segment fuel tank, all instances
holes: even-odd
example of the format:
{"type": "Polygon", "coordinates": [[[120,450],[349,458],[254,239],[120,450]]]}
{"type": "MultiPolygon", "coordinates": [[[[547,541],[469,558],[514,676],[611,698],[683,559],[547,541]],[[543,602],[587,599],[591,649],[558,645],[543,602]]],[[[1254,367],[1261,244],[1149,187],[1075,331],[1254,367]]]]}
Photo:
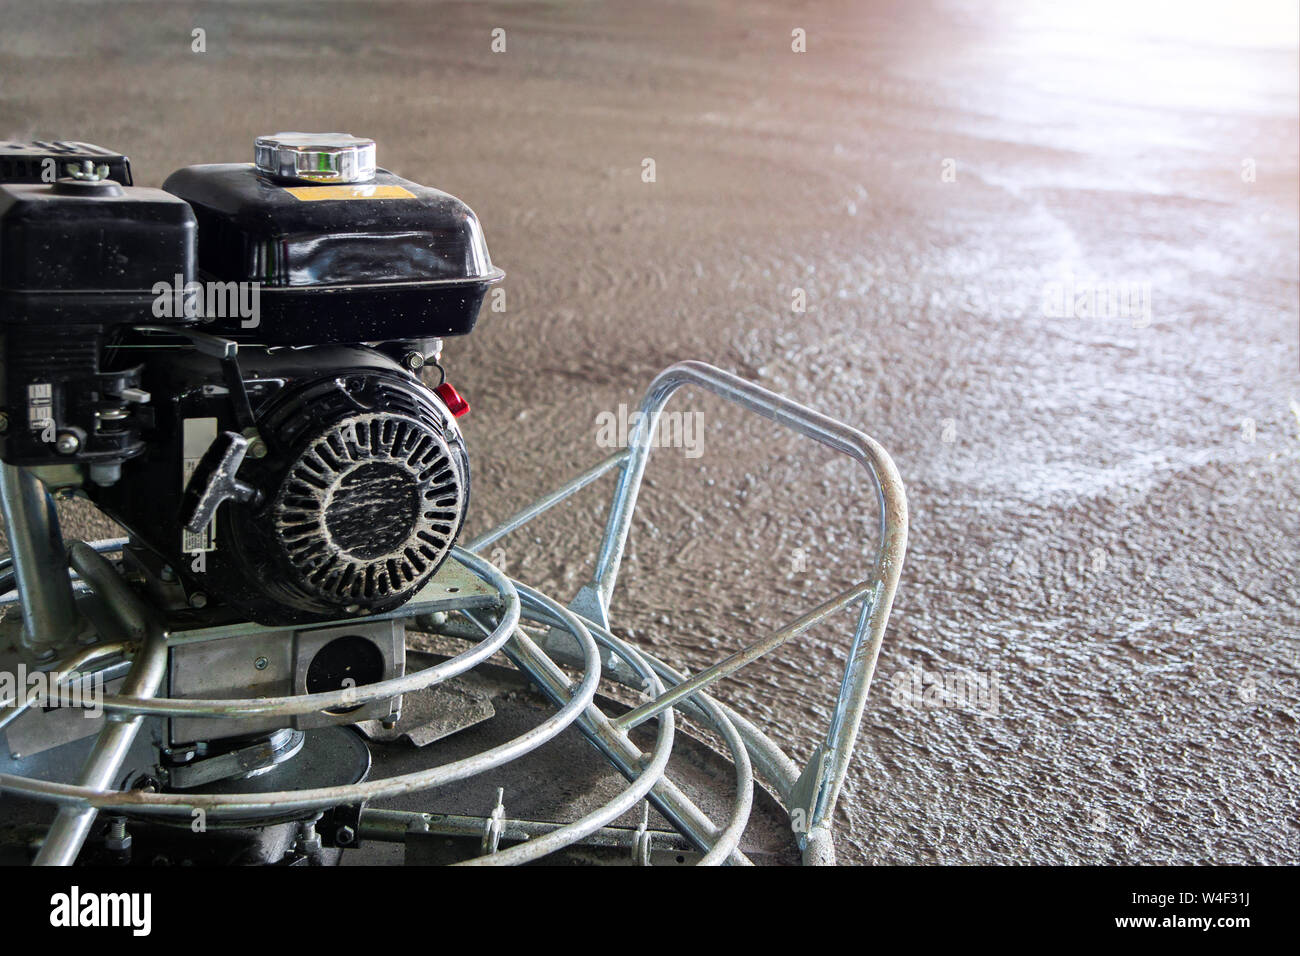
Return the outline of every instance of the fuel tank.
{"type": "Polygon", "coordinates": [[[487,288],[505,275],[491,261],[481,226],[472,209],[455,197],[374,166],[374,141],[329,134],[283,134],[258,139],[254,164],[213,164],[186,167],[170,175],[162,188],[190,204],[198,221],[200,275],[207,282],[258,283],[261,315],[255,325],[216,315],[206,323],[208,330],[237,340],[298,345],[452,336],[471,332],[487,288]]]}

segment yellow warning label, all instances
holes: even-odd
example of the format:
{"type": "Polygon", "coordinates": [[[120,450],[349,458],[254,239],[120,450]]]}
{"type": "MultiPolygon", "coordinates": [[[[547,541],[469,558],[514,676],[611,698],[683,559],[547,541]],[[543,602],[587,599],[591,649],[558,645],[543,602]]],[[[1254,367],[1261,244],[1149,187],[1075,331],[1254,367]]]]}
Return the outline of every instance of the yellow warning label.
{"type": "Polygon", "coordinates": [[[351,184],[349,185],[327,185],[286,188],[286,192],[301,201],[344,200],[388,199],[416,199],[415,195],[403,187],[394,185],[351,184]]]}

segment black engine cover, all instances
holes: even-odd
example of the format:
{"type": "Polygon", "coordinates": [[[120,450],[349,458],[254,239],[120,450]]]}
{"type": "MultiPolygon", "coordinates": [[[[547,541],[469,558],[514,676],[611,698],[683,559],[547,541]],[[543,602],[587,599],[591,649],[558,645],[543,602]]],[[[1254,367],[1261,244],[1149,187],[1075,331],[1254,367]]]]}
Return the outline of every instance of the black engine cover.
{"type": "Polygon", "coordinates": [[[198,220],[200,270],[206,278],[224,282],[257,282],[260,286],[260,320],[255,327],[213,316],[207,330],[230,338],[264,344],[303,345],[462,335],[471,332],[487,288],[505,275],[492,264],[479,220],[466,204],[444,192],[378,169],[372,182],[347,186],[285,183],[244,164],[212,164],[182,168],[168,177],[163,188],[190,203],[198,220]]]}
{"type": "MultiPolygon", "coordinates": [[[[196,219],[189,206],[161,190],[124,186],[111,181],[83,182],[67,179],[51,183],[0,183],[0,412],[0,458],[11,464],[40,465],[80,463],[112,467],[143,451],[140,433],[145,417],[138,399],[139,369],[130,361],[112,362],[112,348],[126,326],[151,320],[157,282],[191,282],[196,272],[196,219]]],[[[40,153],[25,160],[17,146],[0,147],[0,171],[15,175],[29,172],[40,153]]]]}
{"type": "Polygon", "coordinates": [[[250,582],[277,605],[330,614],[388,610],[406,601],[445,559],[463,520],[468,493],[468,461],[459,432],[435,395],[413,382],[409,375],[354,372],[331,375],[285,391],[258,423],[272,454],[247,464],[239,476],[267,493],[267,503],[260,509],[228,504],[219,513],[220,524],[250,582]]]}
{"type": "Polygon", "coordinates": [[[271,625],[309,623],[393,609],[412,597],[446,558],[463,521],[470,491],[467,453],[455,419],[432,391],[386,356],[364,347],[322,347],[292,350],[240,350],[241,371],[256,422],[253,449],[238,471],[238,479],[260,492],[256,503],[223,502],[206,534],[194,535],[182,528],[182,481],[193,469],[196,450],[222,431],[237,431],[221,371],[214,360],[190,353],[148,366],[155,394],[175,396],[144,456],[129,463],[117,486],[90,491],[96,502],[175,569],[188,589],[231,606],[259,623],[271,625]]]}

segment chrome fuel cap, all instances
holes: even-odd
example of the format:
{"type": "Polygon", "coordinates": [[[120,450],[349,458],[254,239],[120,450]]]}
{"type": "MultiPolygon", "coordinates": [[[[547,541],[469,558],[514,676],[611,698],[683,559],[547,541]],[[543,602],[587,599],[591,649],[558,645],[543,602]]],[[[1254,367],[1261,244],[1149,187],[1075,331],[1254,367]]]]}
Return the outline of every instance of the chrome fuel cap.
{"type": "Polygon", "coordinates": [[[356,137],[345,133],[316,133],[283,132],[255,139],[255,165],[260,172],[281,178],[311,183],[359,183],[373,180],[376,169],[376,145],[372,139],[356,137]]]}

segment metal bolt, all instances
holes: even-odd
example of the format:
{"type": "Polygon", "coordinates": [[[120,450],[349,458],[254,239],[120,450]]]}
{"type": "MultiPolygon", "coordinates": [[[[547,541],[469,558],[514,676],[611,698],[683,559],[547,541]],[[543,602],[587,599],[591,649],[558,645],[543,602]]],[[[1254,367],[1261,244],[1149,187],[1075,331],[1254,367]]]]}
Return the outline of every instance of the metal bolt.
{"type": "Polygon", "coordinates": [[[442,611],[437,611],[427,614],[418,615],[415,622],[417,627],[424,630],[433,630],[435,631],[446,623],[448,616],[446,612],[442,611]]]}
{"type": "Polygon", "coordinates": [[[0,412],[0,434],[7,432],[10,424],[10,418],[7,412],[0,412]]]}
{"type": "Polygon", "coordinates": [[[255,669],[264,670],[269,666],[269,660],[264,656],[260,656],[254,662],[255,669]]]}
{"type": "Polygon", "coordinates": [[[56,448],[59,454],[66,455],[76,454],[80,447],[80,440],[77,435],[71,432],[64,432],[57,435],[56,448]]]}
{"type": "Polygon", "coordinates": [[[417,351],[410,351],[404,355],[402,363],[408,370],[415,371],[422,367],[425,363],[424,355],[417,351]]]}
{"type": "Polygon", "coordinates": [[[345,825],[338,828],[335,835],[335,842],[341,846],[346,846],[352,844],[355,839],[355,831],[349,826],[345,825]]]}
{"type": "Polygon", "coordinates": [[[297,847],[299,851],[310,855],[319,852],[321,848],[321,839],[315,827],[315,820],[300,823],[297,840],[297,847]]]}
{"type": "Polygon", "coordinates": [[[105,165],[96,165],[92,160],[83,160],[78,163],[65,163],[65,171],[71,178],[90,181],[101,181],[107,179],[110,171],[109,166],[105,165]]]}
{"type": "Polygon", "coordinates": [[[191,608],[197,609],[201,609],[207,606],[208,602],[208,598],[206,594],[200,591],[192,594],[188,599],[188,603],[191,608]]]}
{"type": "Polygon", "coordinates": [[[268,447],[265,441],[259,437],[250,442],[247,451],[247,455],[254,459],[260,459],[266,457],[269,451],[268,447]]]}
{"type": "Polygon", "coordinates": [[[132,839],[126,828],[126,821],[124,817],[115,817],[110,819],[105,838],[105,847],[114,852],[124,852],[130,849],[132,843],[132,839]]]}

